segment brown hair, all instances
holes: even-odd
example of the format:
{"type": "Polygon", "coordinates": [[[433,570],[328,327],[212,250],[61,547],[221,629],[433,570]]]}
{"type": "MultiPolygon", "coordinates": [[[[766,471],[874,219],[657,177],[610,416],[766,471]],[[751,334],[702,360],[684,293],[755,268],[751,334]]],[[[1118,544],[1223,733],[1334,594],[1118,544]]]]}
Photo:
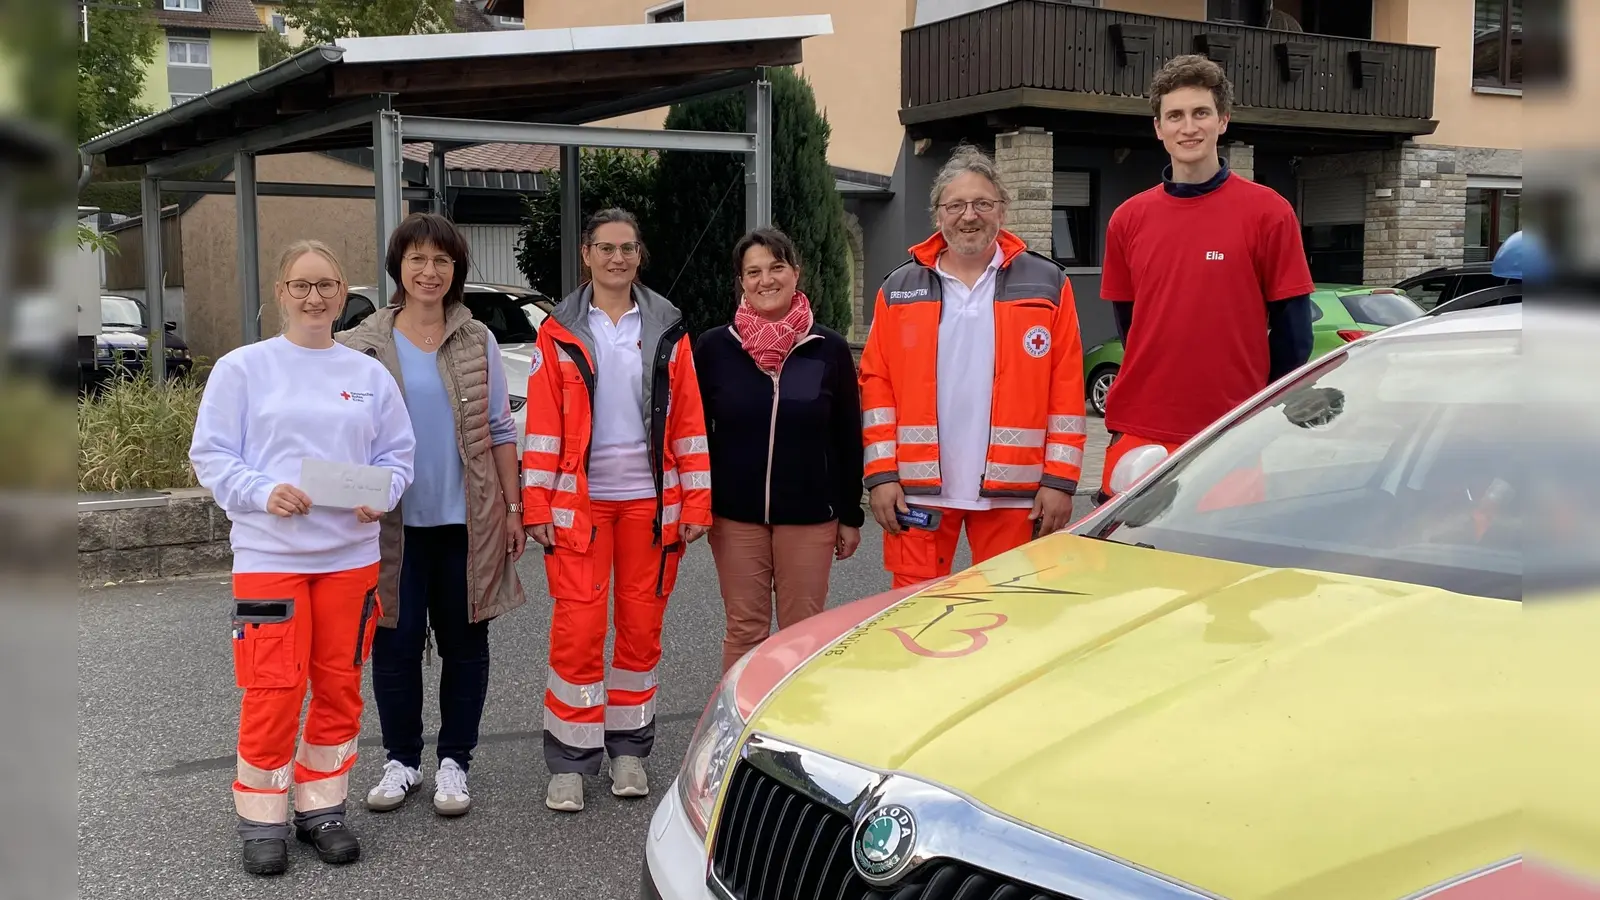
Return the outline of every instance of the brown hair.
{"type": "MultiPolygon", "coordinates": [[[[595,233],[601,225],[616,223],[626,224],[631,227],[640,246],[639,269],[642,270],[648,263],[649,256],[638,219],[633,213],[621,208],[612,207],[597,211],[587,220],[582,232],[582,244],[586,247],[592,245],[595,233]]],[[[586,263],[581,263],[585,277],[593,279],[586,263]]]]}
{"type": "Polygon", "coordinates": [[[790,266],[798,271],[802,271],[800,256],[794,241],[787,234],[775,228],[758,228],[747,233],[736,243],[733,253],[733,261],[737,278],[742,276],[745,255],[752,248],[758,246],[765,247],[775,259],[790,266]]]}
{"type": "Polygon", "coordinates": [[[390,236],[384,267],[397,286],[390,303],[397,307],[403,305],[405,292],[401,274],[404,257],[414,247],[432,244],[454,261],[451,284],[444,297],[444,305],[448,307],[462,302],[470,267],[470,257],[468,241],[458,228],[448,219],[438,214],[418,212],[407,216],[390,236]]]}
{"type": "Polygon", "coordinates": [[[1162,101],[1166,95],[1181,88],[1196,87],[1211,91],[1218,116],[1230,116],[1233,99],[1233,87],[1224,70],[1219,64],[1202,55],[1189,54],[1172,58],[1162,66],[1153,78],[1150,93],[1150,101],[1155,116],[1159,118],[1162,113],[1162,101]]]}

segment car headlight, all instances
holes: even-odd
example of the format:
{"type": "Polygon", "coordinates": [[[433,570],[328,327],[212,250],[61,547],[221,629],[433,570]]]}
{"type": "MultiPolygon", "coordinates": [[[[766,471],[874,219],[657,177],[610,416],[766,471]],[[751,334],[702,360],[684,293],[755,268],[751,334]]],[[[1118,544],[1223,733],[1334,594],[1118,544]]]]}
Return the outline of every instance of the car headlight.
{"type": "Polygon", "coordinates": [[[736,700],[736,688],[741,674],[755,651],[752,650],[735,663],[724,676],[698,723],[690,743],[678,780],[680,801],[697,833],[703,839],[707,833],[716,798],[729,767],[739,737],[747,723],[739,713],[736,700]]]}

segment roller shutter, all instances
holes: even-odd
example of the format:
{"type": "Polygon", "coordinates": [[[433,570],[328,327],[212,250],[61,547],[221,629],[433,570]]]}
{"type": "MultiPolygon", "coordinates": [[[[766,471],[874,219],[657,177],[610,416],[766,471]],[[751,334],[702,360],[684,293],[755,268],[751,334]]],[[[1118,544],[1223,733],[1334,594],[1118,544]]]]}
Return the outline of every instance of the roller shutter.
{"type": "Polygon", "coordinates": [[[1303,179],[1301,183],[1301,204],[1300,217],[1303,225],[1330,225],[1359,224],[1365,222],[1366,176],[1358,176],[1312,179],[1303,179]]]}

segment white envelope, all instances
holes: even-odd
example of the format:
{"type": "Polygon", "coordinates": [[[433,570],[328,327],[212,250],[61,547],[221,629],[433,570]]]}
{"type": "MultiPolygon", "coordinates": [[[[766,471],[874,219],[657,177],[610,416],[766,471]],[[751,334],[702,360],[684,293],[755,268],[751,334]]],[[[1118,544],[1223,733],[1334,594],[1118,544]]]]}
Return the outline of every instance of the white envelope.
{"type": "Polygon", "coordinates": [[[362,505],[383,512],[389,511],[392,474],[387,468],[338,462],[305,457],[301,464],[301,475],[297,486],[311,497],[313,505],[350,510],[362,505]]]}

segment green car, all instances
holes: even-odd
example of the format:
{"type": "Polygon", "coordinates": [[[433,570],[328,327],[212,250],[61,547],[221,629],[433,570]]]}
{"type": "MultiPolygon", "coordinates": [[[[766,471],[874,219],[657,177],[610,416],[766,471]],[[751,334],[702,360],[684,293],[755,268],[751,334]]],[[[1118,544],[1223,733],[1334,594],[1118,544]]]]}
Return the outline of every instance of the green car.
{"type": "MultiPolygon", "coordinates": [[[[1310,359],[1315,359],[1349,342],[1423,315],[1423,310],[1403,292],[1394,288],[1347,285],[1318,284],[1312,294],[1313,344],[1310,359]]],[[[1121,340],[1114,338],[1086,349],[1084,356],[1084,375],[1088,410],[1104,418],[1106,398],[1121,366],[1124,350],[1121,340]]]]}

